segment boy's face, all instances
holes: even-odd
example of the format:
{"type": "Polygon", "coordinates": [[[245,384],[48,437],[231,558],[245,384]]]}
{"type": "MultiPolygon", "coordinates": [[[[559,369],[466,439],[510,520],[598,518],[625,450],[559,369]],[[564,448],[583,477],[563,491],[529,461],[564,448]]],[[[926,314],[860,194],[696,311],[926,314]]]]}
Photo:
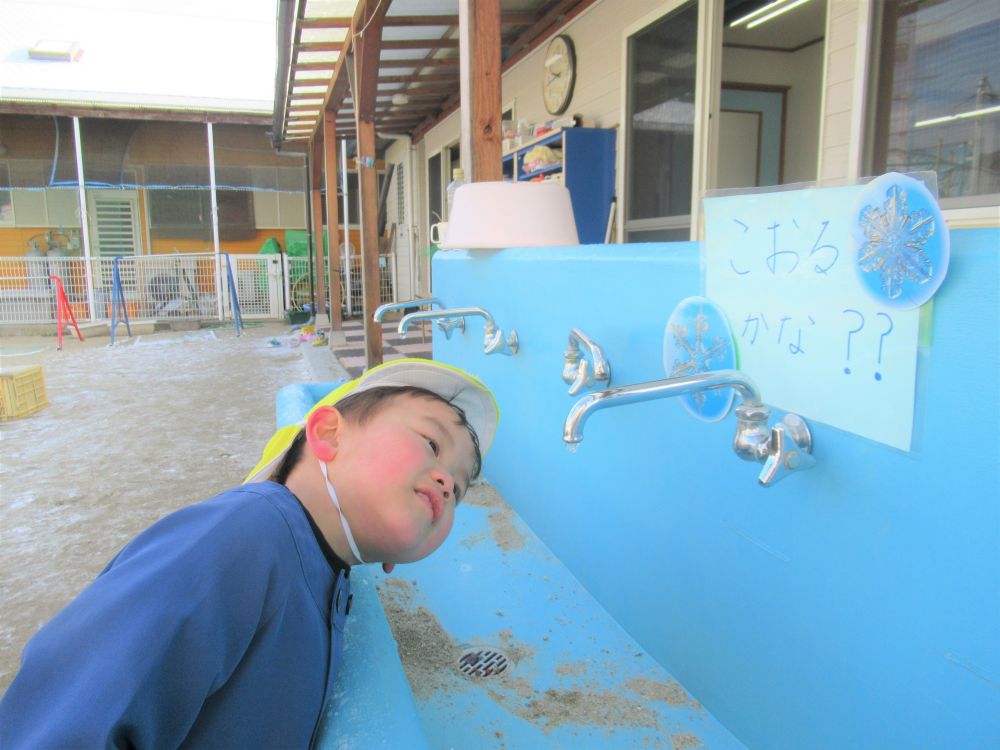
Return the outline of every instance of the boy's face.
{"type": "Polygon", "coordinates": [[[456,502],[468,488],[474,463],[474,447],[467,428],[459,424],[456,412],[447,403],[411,395],[395,396],[364,424],[342,419],[337,438],[336,452],[329,466],[330,476],[365,558],[394,563],[423,559],[441,545],[452,528],[456,502]]]}

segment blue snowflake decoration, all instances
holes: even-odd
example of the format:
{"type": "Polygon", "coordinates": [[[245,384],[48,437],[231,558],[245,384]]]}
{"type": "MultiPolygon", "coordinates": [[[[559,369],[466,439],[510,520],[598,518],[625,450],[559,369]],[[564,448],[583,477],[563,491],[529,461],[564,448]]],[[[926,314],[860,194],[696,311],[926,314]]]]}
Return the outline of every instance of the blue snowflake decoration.
{"type": "MultiPolygon", "coordinates": [[[[667,377],[679,377],[713,370],[732,369],[736,367],[736,352],[731,331],[726,316],[717,305],[704,297],[694,296],[681,301],[670,316],[664,335],[663,360],[667,377]]],[[[705,391],[680,397],[684,406],[692,415],[706,422],[714,422],[722,419],[729,413],[735,394],[731,388],[705,391]]]]}
{"type": "Polygon", "coordinates": [[[910,309],[920,306],[934,295],[946,276],[950,257],[950,247],[948,229],[934,197],[921,181],[898,173],[889,173],[874,180],[866,187],[859,198],[852,238],[857,247],[856,270],[864,289],[881,304],[894,309],[910,309]]]}

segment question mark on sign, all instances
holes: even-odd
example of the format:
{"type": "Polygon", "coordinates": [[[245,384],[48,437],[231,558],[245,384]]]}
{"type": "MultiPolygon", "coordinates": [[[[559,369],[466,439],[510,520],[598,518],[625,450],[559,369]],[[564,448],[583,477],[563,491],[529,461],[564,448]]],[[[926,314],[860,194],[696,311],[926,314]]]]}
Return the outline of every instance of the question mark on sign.
{"type": "MultiPolygon", "coordinates": [[[[864,327],[865,322],[864,317],[859,311],[852,309],[845,309],[842,314],[854,314],[860,319],[857,328],[848,331],[847,342],[847,351],[846,358],[849,365],[851,353],[851,337],[855,334],[861,331],[864,327]]],[[[844,374],[850,374],[851,372],[850,367],[845,365],[844,370],[844,374]]]]}
{"type": "MultiPolygon", "coordinates": [[[[880,312],[875,315],[885,318],[888,323],[888,327],[881,335],[879,341],[877,364],[881,364],[884,340],[892,331],[894,327],[893,321],[889,315],[882,312],[880,312]]],[[[882,378],[881,372],[875,371],[875,380],[880,381],[882,378]]]]}

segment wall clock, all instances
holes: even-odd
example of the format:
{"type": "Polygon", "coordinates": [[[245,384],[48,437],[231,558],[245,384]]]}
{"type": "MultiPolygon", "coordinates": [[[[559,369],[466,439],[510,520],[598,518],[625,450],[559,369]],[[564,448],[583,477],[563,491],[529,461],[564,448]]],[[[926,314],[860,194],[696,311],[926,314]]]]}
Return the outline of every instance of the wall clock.
{"type": "Polygon", "coordinates": [[[549,44],[545,54],[543,70],[543,98],[546,109],[550,114],[559,115],[566,111],[572,97],[575,82],[576,68],[576,59],[572,39],[565,35],[558,35],[549,44]]]}

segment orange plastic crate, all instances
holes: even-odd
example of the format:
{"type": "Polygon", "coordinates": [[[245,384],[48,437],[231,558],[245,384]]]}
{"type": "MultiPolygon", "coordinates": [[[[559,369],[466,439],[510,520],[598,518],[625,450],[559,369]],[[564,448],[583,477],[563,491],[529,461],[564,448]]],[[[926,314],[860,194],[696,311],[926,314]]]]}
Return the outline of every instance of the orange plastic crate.
{"type": "Polygon", "coordinates": [[[49,404],[44,378],[42,365],[35,365],[0,369],[0,421],[26,416],[38,411],[49,404]]]}

